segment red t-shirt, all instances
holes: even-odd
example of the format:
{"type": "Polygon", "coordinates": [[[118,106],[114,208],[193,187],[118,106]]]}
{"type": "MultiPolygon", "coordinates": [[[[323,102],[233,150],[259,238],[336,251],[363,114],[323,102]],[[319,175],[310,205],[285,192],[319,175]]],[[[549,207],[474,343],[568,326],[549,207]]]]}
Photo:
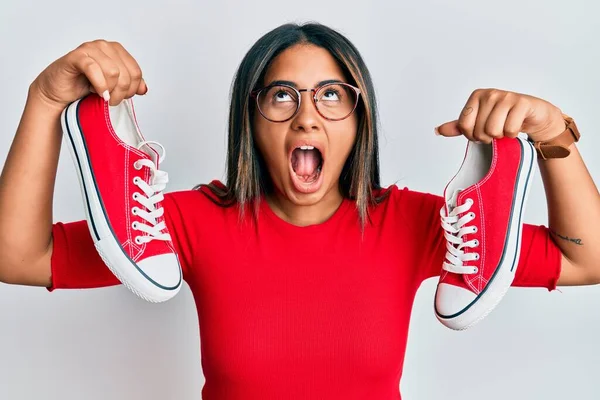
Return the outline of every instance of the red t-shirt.
{"type": "MultiPolygon", "coordinates": [[[[205,380],[201,398],[206,400],[355,399],[397,400],[413,299],[423,280],[439,274],[446,250],[438,213],[444,201],[441,197],[391,186],[387,200],[371,209],[372,223],[366,226],[363,235],[353,200],[345,200],[331,218],[320,224],[299,228],[279,218],[263,199],[256,223],[250,213],[244,221],[240,220],[238,207],[220,208],[200,191],[191,190],[167,193],[163,204],[170,233],[181,260],[184,276],[194,296],[200,324],[201,359],[205,380]]],[[[52,290],[56,288],[93,288],[119,283],[105,266],[95,249],[85,220],[66,224],[58,223],[53,226],[52,290]]],[[[555,288],[560,272],[561,254],[545,226],[524,225],[522,250],[514,286],[555,288]]]]}

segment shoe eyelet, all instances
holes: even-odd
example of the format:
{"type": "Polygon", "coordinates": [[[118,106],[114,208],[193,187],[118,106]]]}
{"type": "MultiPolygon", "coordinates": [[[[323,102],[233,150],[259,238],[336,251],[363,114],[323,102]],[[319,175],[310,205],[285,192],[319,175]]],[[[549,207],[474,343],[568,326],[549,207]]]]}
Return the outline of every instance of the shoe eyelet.
{"type": "Polygon", "coordinates": [[[472,273],[477,273],[478,272],[478,268],[477,267],[473,267],[473,269],[472,273]]]}
{"type": "Polygon", "coordinates": [[[474,219],[475,217],[475,213],[473,212],[471,212],[469,213],[470,217],[474,219]]]}
{"type": "Polygon", "coordinates": [[[472,233],[476,233],[477,232],[477,228],[478,227],[474,226],[472,228],[472,233]]]}
{"type": "Polygon", "coordinates": [[[137,185],[140,180],[140,178],[136,176],[135,178],[134,176],[133,183],[137,185]]]}
{"type": "Polygon", "coordinates": [[[467,198],[466,201],[467,202],[471,204],[472,205],[474,203],[472,199],[471,198],[467,198]]]}
{"type": "Polygon", "coordinates": [[[132,200],[136,200],[138,199],[138,195],[140,195],[136,192],[135,192],[132,197],[134,199],[132,200]]]}
{"type": "Polygon", "coordinates": [[[131,225],[132,229],[133,229],[137,230],[138,229],[138,225],[137,222],[134,221],[131,225]]]}
{"type": "Polygon", "coordinates": [[[140,170],[141,169],[141,165],[139,165],[137,161],[135,162],[134,162],[133,166],[136,170],[140,170]]]}
{"type": "Polygon", "coordinates": [[[136,244],[141,245],[143,244],[140,240],[139,236],[136,236],[134,240],[136,244]]]}
{"type": "Polygon", "coordinates": [[[133,215],[137,215],[137,211],[138,209],[137,207],[133,207],[131,210],[131,212],[133,215]]]}
{"type": "Polygon", "coordinates": [[[480,257],[478,253],[475,253],[475,258],[476,256],[475,260],[479,260],[480,257]]]}
{"type": "Polygon", "coordinates": [[[477,240],[474,241],[474,245],[475,247],[479,246],[479,241],[477,240]]]}

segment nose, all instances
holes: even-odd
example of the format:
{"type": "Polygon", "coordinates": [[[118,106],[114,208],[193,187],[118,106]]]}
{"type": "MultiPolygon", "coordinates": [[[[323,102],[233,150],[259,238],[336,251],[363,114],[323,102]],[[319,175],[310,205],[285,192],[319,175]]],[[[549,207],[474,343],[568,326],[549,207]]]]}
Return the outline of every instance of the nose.
{"type": "Polygon", "coordinates": [[[317,111],[313,102],[313,92],[309,90],[300,93],[301,96],[305,97],[301,99],[300,108],[297,113],[292,122],[292,129],[297,130],[308,132],[319,129],[321,121],[320,122],[321,116],[317,111]]]}

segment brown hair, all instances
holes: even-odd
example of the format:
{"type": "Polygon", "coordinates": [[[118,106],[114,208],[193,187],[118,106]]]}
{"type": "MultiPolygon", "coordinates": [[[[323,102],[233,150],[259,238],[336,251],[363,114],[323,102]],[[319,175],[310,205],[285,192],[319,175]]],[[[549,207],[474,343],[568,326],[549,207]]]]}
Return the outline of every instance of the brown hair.
{"type": "Polygon", "coordinates": [[[264,35],[252,46],[243,59],[236,73],[231,92],[228,135],[227,170],[225,187],[212,184],[198,185],[194,189],[207,187],[217,199],[210,199],[222,206],[230,206],[238,203],[242,214],[246,205],[253,204],[256,213],[261,194],[270,191],[272,183],[264,162],[254,143],[251,123],[255,110],[251,97],[251,92],[261,85],[267,69],[274,58],[288,48],[298,44],[310,44],[326,49],[336,59],[350,83],[361,89],[361,97],[356,111],[358,115],[358,125],[356,142],[342,170],[339,182],[342,196],[355,200],[362,225],[368,220],[368,206],[382,201],[387,194],[376,196],[374,192],[381,190],[379,172],[377,107],[372,81],[368,70],[359,52],[349,40],[337,31],[318,23],[298,24],[290,24],[280,26],[264,35]]]}

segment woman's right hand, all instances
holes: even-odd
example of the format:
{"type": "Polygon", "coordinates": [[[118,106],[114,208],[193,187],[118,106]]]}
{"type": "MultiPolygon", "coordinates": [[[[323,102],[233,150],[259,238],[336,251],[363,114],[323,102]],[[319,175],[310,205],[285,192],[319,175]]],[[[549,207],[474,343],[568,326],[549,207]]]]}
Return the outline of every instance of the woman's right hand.
{"type": "Polygon", "coordinates": [[[120,43],[101,40],[96,40],[91,42],[86,42],[49,65],[33,82],[30,89],[45,102],[61,111],[70,103],[92,92],[98,93],[109,101],[109,105],[117,105],[124,99],[132,97],[136,94],[145,94],[148,90],[138,63],[120,43]]]}

